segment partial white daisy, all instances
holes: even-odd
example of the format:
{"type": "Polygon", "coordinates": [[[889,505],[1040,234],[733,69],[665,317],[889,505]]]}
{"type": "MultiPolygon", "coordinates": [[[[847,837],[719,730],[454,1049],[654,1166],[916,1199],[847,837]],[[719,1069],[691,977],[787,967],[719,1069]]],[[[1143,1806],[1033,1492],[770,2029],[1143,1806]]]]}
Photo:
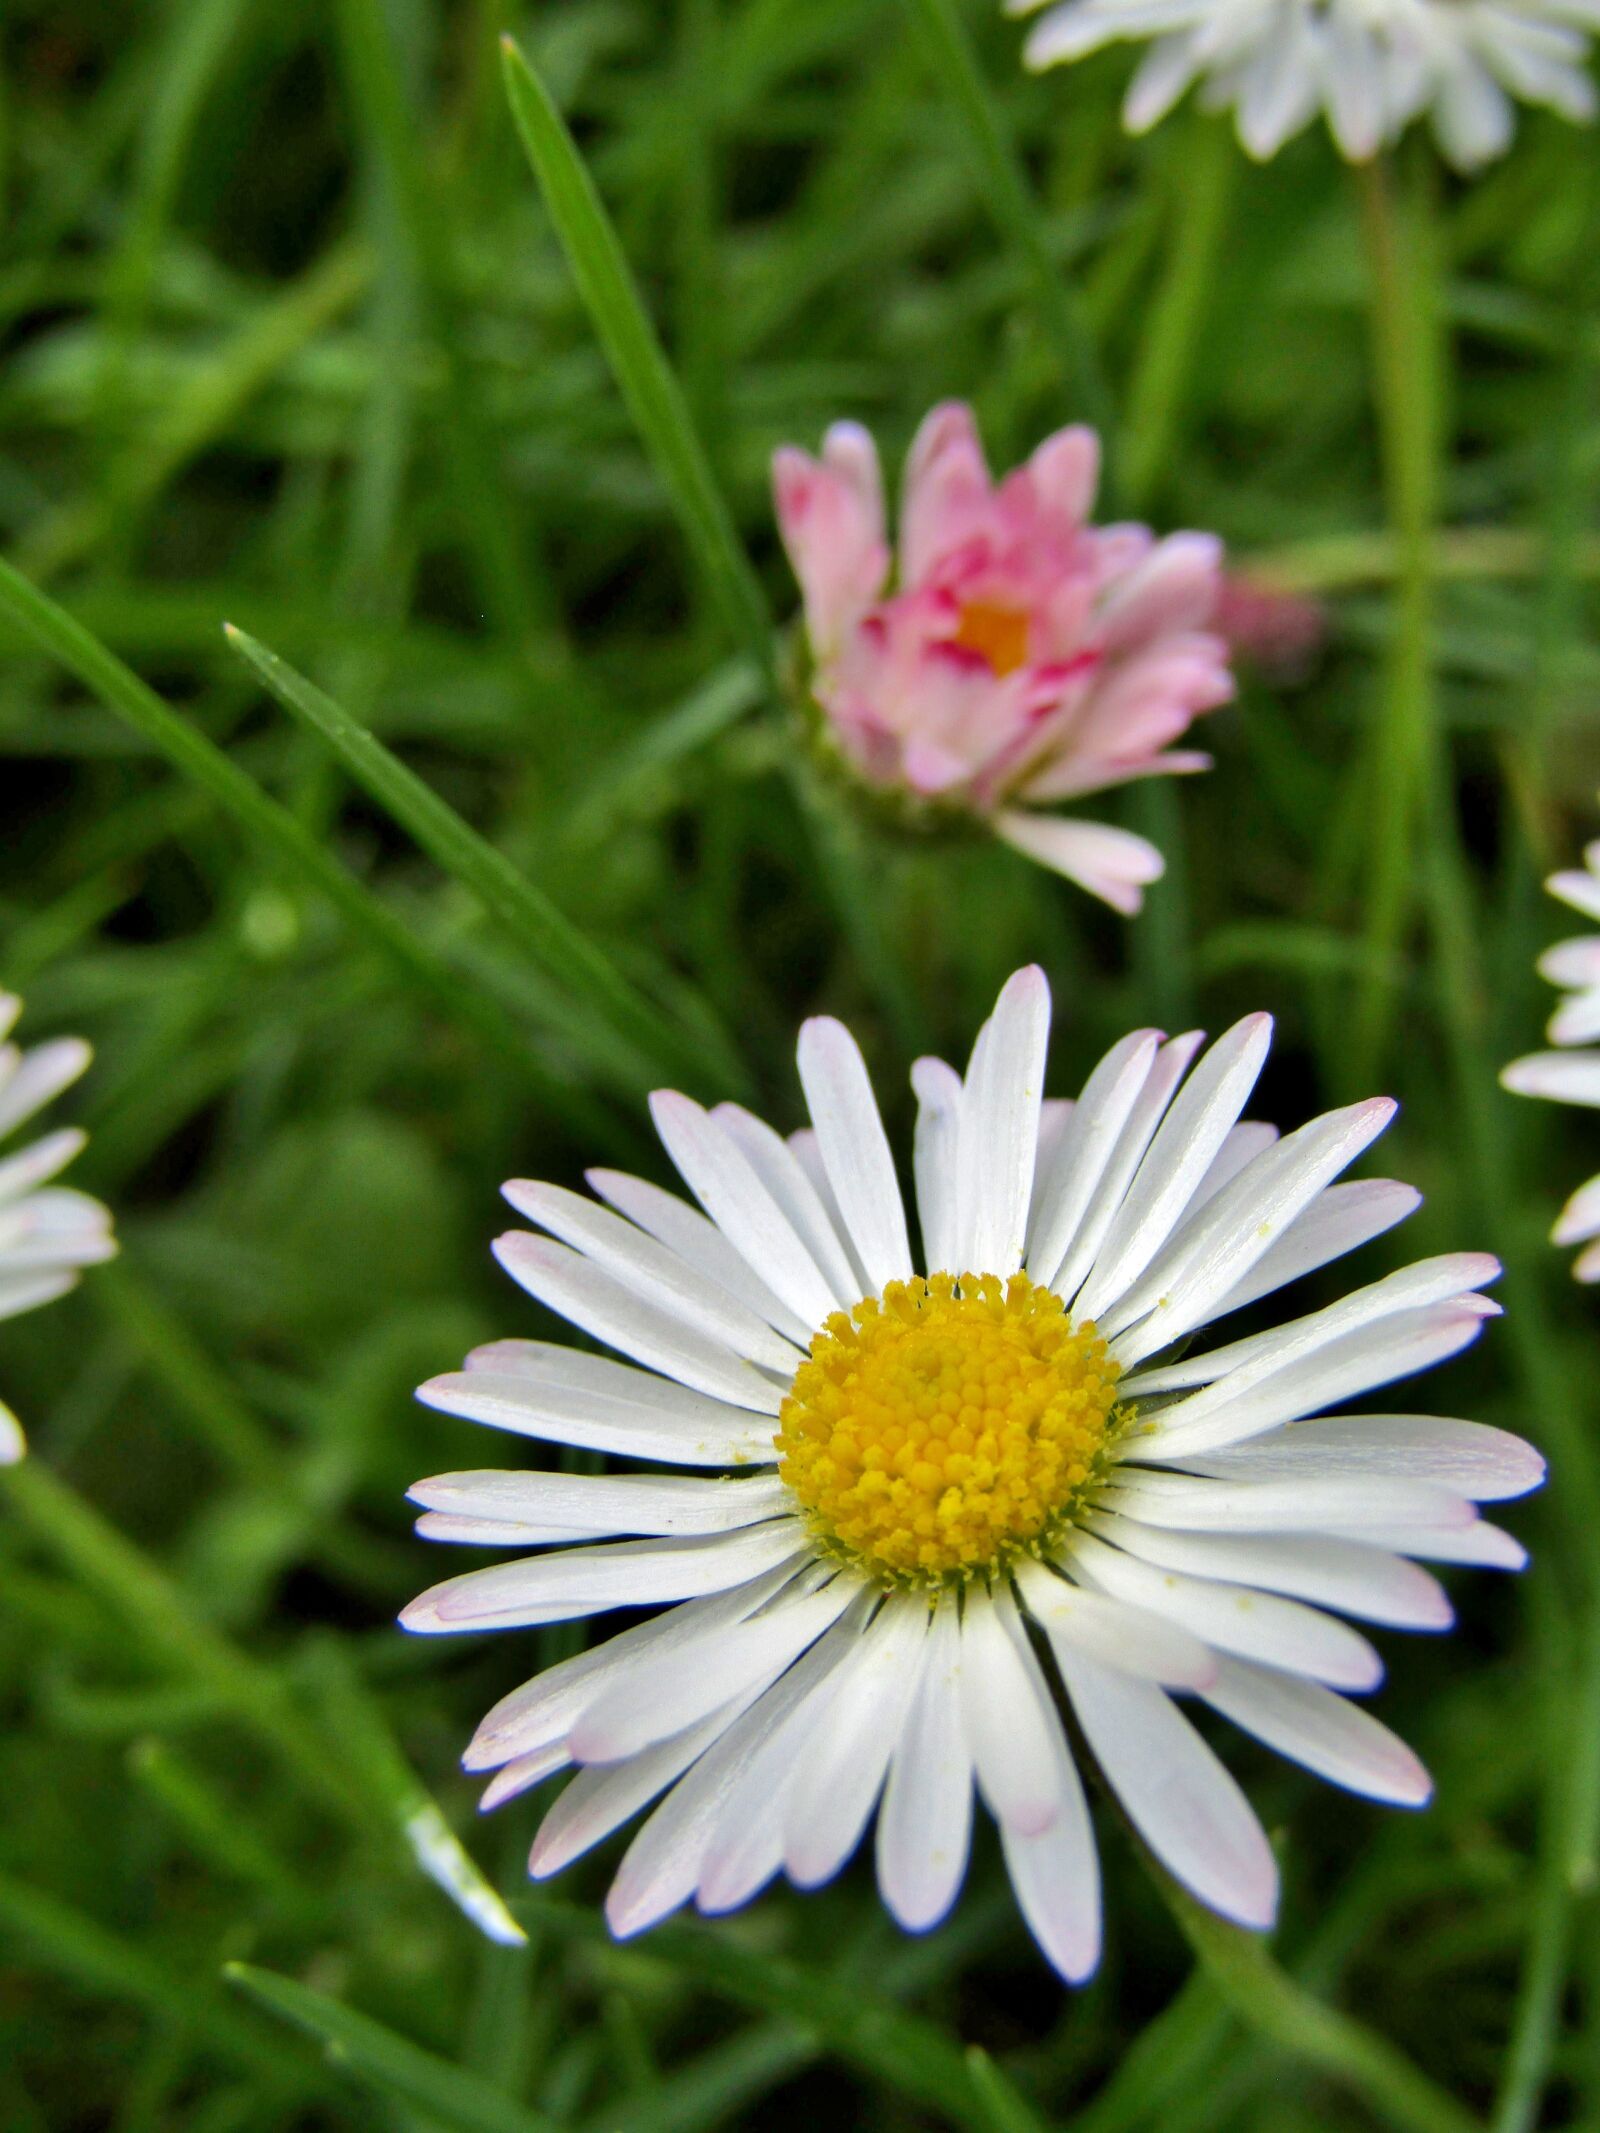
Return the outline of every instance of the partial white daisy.
{"type": "MultiPolygon", "coordinates": [[[[1539,957],[1539,973],[1566,992],[1547,1024],[1549,1042],[1559,1047],[1590,1047],[1600,1036],[1600,933],[1560,941],[1539,957]]],[[[1514,1092],[1587,1107],[1600,1107],[1600,1049],[1574,1049],[1530,1055],[1510,1063],[1501,1074],[1502,1085],[1514,1092]]],[[[1587,1283],[1600,1282],[1600,1178],[1599,1174],[1572,1193],[1550,1233],[1556,1245],[1584,1244],[1572,1270],[1576,1280],[1587,1283]]],[[[1600,920],[1600,843],[1586,846],[1583,868],[1560,871],[1546,881],[1547,892],[1593,920],[1600,920]]]]}
{"type": "MultiPolygon", "coordinates": [[[[0,1160],[0,1320],[50,1302],[76,1285],[82,1267],[110,1258],[116,1252],[109,1213],[100,1203],[73,1189],[50,1184],[80,1152],[86,1138],[79,1129],[59,1129],[0,1160]]],[[[26,1051],[8,1040],[23,1006],[16,996],[0,992],[0,1144],[80,1076],[90,1063],[90,1047],[79,1038],[60,1038],[26,1051]]],[[[13,1463],[25,1451],[23,1433],[14,1413],[0,1400],[0,1463],[13,1463]]]]}
{"type": "Polygon", "coordinates": [[[1201,1036],[1135,1031],[1095,1068],[1076,1103],[1043,1101],[1050,993],[1036,967],[1010,979],[962,1074],[932,1058],[913,1069],[920,1275],[893,1160],[860,1050],[836,1020],[807,1022],[797,1056],[812,1124],[787,1139],[741,1108],[657,1094],[655,1124],[696,1203],[609,1169],[589,1173],[595,1197],[514,1181],[506,1196],[543,1234],[513,1230],[495,1252],[522,1287],[628,1362],[538,1340],[500,1340],[420,1391],[432,1407],[524,1435],[641,1464],[627,1473],[467,1471],[417,1485],[427,1537],[541,1551],[447,1580],[414,1601],[402,1620],[422,1633],[527,1627],[627,1608],[661,1612],[532,1679],[488,1713],[464,1759],[491,1778],[485,1806],[575,1769],[537,1834],[529,1867],[546,1877],[659,1801],[626,1850],[606,1907],[614,1932],[635,1934],[692,1898],[708,1914],[740,1906],[780,1871],[804,1888],[837,1874],[873,1819],[883,1901],[907,1930],[933,1927],[956,1899],[967,1861],[975,1792],[996,1820],[1018,1904],[1049,1961],[1070,1981],[1090,1974],[1100,1951],[1100,1878],[1084,1792],[1055,1700],[1064,1692],[1105,1779],[1157,1857],[1207,1905],[1254,1928],[1273,1921],[1278,1882],[1271,1849],[1239,1786],[1174,1698],[1192,1696],[1322,1776],[1383,1801],[1420,1805],[1430,1782],[1412,1752],[1350,1698],[1381,1679],[1378,1653],[1340,1614],[1395,1627],[1440,1630],[1452,1619],[1444,1591],[1413,1558],[1518,1567],[1524,1551],[1475,1507],[1536,1486],[1543,1463],[1521,1440],[1465,1420],[1331,1410],[1459,1351],[1497,1309],[1479,1291],[1499,1268],[1482,1253],[1429,1259],[1267,1331],[1188,1349],[1213,1323],[1390,1228],[1419,1198],[1393,1181],[1334,1182],[1392,1116],[1384,1099],[1330,1114],[1286,1137],[1240,1117],[1268,1050],[1270,1018],[1252,1015],[1200,1055],[1201,1036]]]}
{"type": "Polygon", "coordinates": [[[1514,98],[1543,105],[1578,123],[1593,119],[1596,95],[1588,70],[1590,37],[1600,22],[1596,0],[1063,0],[1007,0],[1007,11],[1021,16],[1049,6],[1026,40],[1025,63],[1037,70],[1073,60],[1116,40],[1152,41],[1124,101],[1124,123],[1136,134],[1156,124],[1198,79],[1207,109],[1234,108],[1240,144],[1258,160],[1271,157],[1321,111],[1341,152],[1352,161],[1366,161],[1417,117],[1427,112],[1443,153],[1460,169],[1473,169],[1507,150],[1514,130],[1514,98]]]}

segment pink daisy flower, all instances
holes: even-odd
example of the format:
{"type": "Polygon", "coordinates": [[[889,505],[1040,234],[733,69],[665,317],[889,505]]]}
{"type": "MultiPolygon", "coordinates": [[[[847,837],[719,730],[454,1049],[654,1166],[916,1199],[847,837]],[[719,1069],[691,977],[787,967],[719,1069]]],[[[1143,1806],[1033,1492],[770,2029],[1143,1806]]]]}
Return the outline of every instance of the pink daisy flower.
{"type": "Polygon", "coordinates": [[[778,524],[803,594],[809,690],[833,746],[866,787],[900,800],[914,819],[967,816],[1130,916],[1164,863],[1149,841],[1116,827],[1043,813],[1049,805],[1146,776],[1207,769],[1209,757],[1173,746],[1195,718],[1232,697],[1227,641],[1211,627],[1221,588],[1221,543],[1213,536],[1185,531],[1159,540],[1146,526],[1089,524],[1099,471],[1098,437],[1081,425],[1058,431],[997,485],[991,480],[970,408],[945,402],[922,422],[904,476],[898,555],[889,546],[877,449],[860,425],[834,424],[818,458],[788,446],[774,456],[778,524]]]}

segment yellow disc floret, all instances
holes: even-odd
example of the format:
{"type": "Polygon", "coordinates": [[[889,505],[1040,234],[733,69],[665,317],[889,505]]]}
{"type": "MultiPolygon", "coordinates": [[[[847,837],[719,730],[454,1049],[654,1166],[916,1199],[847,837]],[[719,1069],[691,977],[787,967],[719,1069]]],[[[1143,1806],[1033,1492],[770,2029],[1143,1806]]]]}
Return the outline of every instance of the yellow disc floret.
{"type": "Polygon", "coordinates": [[[1119,1370],[1091,1321],[1074,1325],[1059,1297],[1024,1276],[937,1274],[888,1287],[824,1322],[782,1406],[777,1437],[781,1475],[804,1508],[820,1546],[891,1582],[937,1583],[996,1568],[1041,1544],[1064,1524],[1104,1472],[1119,1370]]]}

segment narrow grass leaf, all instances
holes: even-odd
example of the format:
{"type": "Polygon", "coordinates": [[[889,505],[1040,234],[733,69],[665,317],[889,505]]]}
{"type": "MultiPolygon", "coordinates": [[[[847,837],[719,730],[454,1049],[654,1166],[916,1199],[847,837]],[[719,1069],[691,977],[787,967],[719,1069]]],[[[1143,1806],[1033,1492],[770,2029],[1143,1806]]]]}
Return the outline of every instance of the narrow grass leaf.
{"type": "Polygon", "coordinates": [[[551,1111],[591,1135],[606,1136],[609,1115],[585,1092],[569,1086],[543,1067],[511,1017],[496,1002],[463,981],[451,965],[347,871],[294,815],[269,796],[217,746],[178,716],[152,690],[61,607],[0,558],[0,610],[34,643],[68,669],[217,803],[330,902],[361,936],[381,949],[413,983],[433,997],[454,1021],[465,1022],[511,1064],[551,1111]]]}
{"type": "MultiPolygon", "coordinates": [[[[319,735],[369,794],[452,877],[470,890],[523,951],[553,977],[593,1004],[649,1064],[698,1077],[705,1067],[703,1042],[699,1052],[531,882],[344,708],[245,632],[228,623],[223,634],[279,703],[319,735]]],[[[583,1043],[614,1075],[619,1069],[615,1045],[597,1044],[593,1018],[578,1012],[564,1026],[570,1040],[583,1043]]],[[[719,1062],[724,1079],[738,1071],[732,1059],[719,1062]]]]}
{"type": "Polygon", "coordinates": [[[514,41],[503,40],[505,84],[516,124],[584,302],[635,423],[667,487],[699,567],[731,635],[747,648],[769,679],[774,669],[771,623],[765,599],[693,427],[686,401],[650,320],[610,218],[552,97],[514,41]]]}
{"type": "Polygon", "coordinates": [[[1045,327],[1055,349],[1076,414],[1100,430],[1107,453],[1107,484],[1114,410],[1088,324],[1049,245],[1045,221],[982,76],[975,53],[952,0],[906,0],[929,61],[951,105],[979,190],[1000,235],[1013,247],[1033,283],[1045,327]]]}
{"type": "Polygon", "coordinates": [[[379,2023],[289,1979],[244,1963],[229,1963],[223,1971],[228,1980],[274,2014],[323,2042],[332,2061],[377,2095],[428,2113],[437,2126],[453,2133],[556,2133],[556,2121],[520,2104],[473,2073],[426,2050],[379,2023]]]}

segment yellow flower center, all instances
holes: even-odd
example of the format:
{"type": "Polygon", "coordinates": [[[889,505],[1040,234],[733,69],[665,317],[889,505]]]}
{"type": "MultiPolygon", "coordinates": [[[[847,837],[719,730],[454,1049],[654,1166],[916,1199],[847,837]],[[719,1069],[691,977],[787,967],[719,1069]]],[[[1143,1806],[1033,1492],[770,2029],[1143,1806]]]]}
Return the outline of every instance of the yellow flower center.
{"type": "Polygon", "coordinates": [[[1036,1550],[1067,1522],[1105,1471],[1119,1369],[1091,1321],[1073,1325],[1060,1298],[1025,1277],[943,1273],[887,1286],[883,1295],[831,1316],[814,1338],[781,1410],[776,1442],[781,1475],[800,1502],[820,1546],[889,1582],[932,1584],[999,1569],[1019,1554],[1036,1550]]]}
{"type": "Polygon", "coordinates": [[[1004,677],[1024,665],[1028,657],[1029,620],[1026,613],[983,601],[962,604],[953,643],[984,658],[997,676],[1004,677]]]}

